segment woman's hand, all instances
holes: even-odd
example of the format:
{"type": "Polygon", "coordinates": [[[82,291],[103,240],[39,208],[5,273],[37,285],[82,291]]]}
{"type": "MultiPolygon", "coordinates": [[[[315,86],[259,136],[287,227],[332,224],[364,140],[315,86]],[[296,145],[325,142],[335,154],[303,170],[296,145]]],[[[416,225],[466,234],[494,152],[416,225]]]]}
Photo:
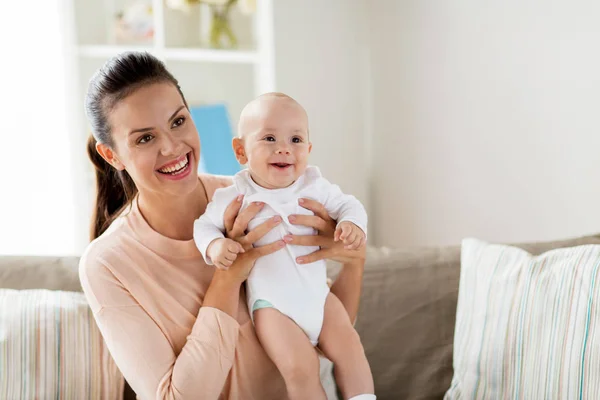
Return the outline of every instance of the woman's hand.
{"type": "Polygon", "coordinates": [[[289,221],[293,224],[308,226],[318,230],[318,235],[296,236],[298,235],[287,235],[284,239],[286,243],[307,246],[320,246],[321,249],[310,254],[297,258],[298,264],[306,264],[325,259],[329,259],[346,264],[354,264],[363,266],[366,255],[366,244],[362,243],[357,249],[345,249],[343,241],[334,241],[334,234],[336,227],[336,222],[330,217],[322,204],[310,199],[300,199],[299,203],[302,207],[314,212],[315,216],[307,215],[293,215],[289,217],[289,221]]]}
{"type": "Polygon", "coordinates": [[[227,208],[224,215],[224,223],[227,237],[241,244],[245,251],[238,254],[236,259],[226,271],[219,271],[214,274],[219,279],[223,278],[232,279],[236,283],[241,283],[246,280],[257,259],[265,255],[271,254],[285,246],[285,242],[281,240],[261,247],[254,248],[252,244],[259,240],[272,229],[281,223],[281,217],[277,216],[270,219],[246,234],[247,227],[250,220],[264,207],[264,203],[253,203],[241,212],[240,211],[242,204],[243,196],[239,195],[227,208]]]}
{"type": "Polygon", "coordinates": [[[237,255],[237,257],[233,263],[225,270],[221,269],[216,269],[213,279],[224,280],[237,286],[242,284],[248,277],[258,258],[275,252],[285,246],[285,241],[280,240],[261,247],[251,248],[243,253],[237,255]]]}
{"type": "Polygon", "coordinates": [[[281,223],[281,216],[276,216],[271,218],[246,234],[249,221],[253,219],[264,206],[263,202],[254,202],[241,212],[240,211],[242,205],[243,195],[240,195],[228,206],[224,214],[224,223],[227,237],[238,242],[243,246],[245,250],[251,249],[253,244],[260,239],[273,228],[281,223]]]}

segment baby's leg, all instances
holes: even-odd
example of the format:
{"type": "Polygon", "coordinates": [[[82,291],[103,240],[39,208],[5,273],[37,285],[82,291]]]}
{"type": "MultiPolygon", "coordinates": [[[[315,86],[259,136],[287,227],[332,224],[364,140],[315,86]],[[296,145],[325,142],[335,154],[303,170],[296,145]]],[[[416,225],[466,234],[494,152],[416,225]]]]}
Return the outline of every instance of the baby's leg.
{"type": "Polygon", "coordinates": [[[261,344],[284,378],[290,400],[301,399],[326,399],[326,394],[320,382],[318,354],[306,335],[297,324],[285,315],[273,308],[262,308],[254,311],[255,329],[261,344]]]}
{"type": "Polygon", "coordinates": [[[357,395],[374,393],[374,385],[370,367],[358,334],[355,330],[345,309],[339,299],[330,292],[326,300],[323,326],[319,339],[319,347],[323,352],[334,364],[335,377],[344,399],[349,399],[357,395]]]}

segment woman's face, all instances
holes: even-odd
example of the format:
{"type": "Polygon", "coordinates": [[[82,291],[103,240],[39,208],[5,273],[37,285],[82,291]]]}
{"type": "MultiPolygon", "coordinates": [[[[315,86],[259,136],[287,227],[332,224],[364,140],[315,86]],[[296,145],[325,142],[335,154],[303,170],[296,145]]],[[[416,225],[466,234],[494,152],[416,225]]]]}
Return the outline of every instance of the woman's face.
{"type": "Polygon", "coordinates": [[[157,83],[142,87],[117,103],[108,116],[113,139],[116,162],[112,163],[115,167],[126,170],[132,178],[141,193],[161,195],[179,195],[191,192],[198,184],[197,174],[200,152],[200,143],[198,133],[190,114],[175,86],[169,83],[157,83]]]}

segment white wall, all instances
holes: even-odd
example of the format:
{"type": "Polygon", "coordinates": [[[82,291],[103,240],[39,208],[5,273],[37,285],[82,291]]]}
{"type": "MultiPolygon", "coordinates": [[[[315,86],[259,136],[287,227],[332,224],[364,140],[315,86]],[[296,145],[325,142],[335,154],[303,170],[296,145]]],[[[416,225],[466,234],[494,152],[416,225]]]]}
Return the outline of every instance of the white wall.
{"type": "Polygon", "coordinates": [[[31,13],[31,6],[24,2],[11,2],[0,14],[0,46],[6,54],[0,66],[0,112],[2,147],[0,166],[2,173],[2,182],[0,190],[0,254],[31,255],[57,255],[72,254],[75,246],[74,228],[77,222],[75,208],[73,159],[68,151],[70,143],[65,132],[71,128],[71,116],[69,112],[69,99],[63,88],[70,78],[73,69],[66,56],[68,48],[65,38],[62,1],[49,1],[36,4],[36,13],[31,13]],[[13,16],[29,14],[28,23],[24,24],[13,16]],[[33,25],[40,31],[32,30],[33,25]]]}
{"type": "Polygon", "coordinates": [[[591,1],[547,2],[511,1],[507,2],[392,0],[375,0],[369,3],[370,16],[373,113],[373,188],[371,214],[377,243],[392,245],[430,245],[458,243],[466,235],[495,241],[546,240],[600,231],[600,50],[600,3],[591,1]]]}
{"type": "Polygon", "coordinates": [[[310,163],[319,166],[324,176],[341,187],[345,191],[356,196],[368,207],[368,193],[367,180],[368,155],[365,150],[366,115],[365,84],[368,36],[365,31],[364,0],[330,0],[326,1],[314,0],[274,0],[276,89],[295,97],[308,111],[313,147],[310,163]]]}

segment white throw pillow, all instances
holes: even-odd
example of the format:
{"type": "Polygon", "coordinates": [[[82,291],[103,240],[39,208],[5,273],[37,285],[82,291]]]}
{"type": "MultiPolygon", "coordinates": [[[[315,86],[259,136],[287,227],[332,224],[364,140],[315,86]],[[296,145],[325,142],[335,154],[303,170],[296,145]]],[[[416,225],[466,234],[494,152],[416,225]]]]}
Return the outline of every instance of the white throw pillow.
{"type": "Polygon", "coordinates": [[[106,348],[83,293],[43,290],[22,290],[0,289],[0,399],[122,399],[124,387],[123,377],[106,348]]]}
{"type": "Polygon", "coordinates": [[[454,378],[445,399],[520,399],[524,400],[579,399],[600,399],[600,245],[589,245],[553,250],[536,257],[516,247],[490,244],[474,239],[465,239],[462,244],[461,271],[454,344],[454,378]]]}

